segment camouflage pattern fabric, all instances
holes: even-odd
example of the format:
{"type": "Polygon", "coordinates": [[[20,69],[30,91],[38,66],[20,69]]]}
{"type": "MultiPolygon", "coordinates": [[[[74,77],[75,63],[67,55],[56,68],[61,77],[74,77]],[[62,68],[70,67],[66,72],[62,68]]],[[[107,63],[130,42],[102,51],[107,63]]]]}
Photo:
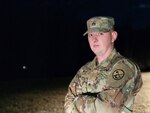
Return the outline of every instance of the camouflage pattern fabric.
{"type": "Polygon", "coordinates": [[[105,17],[101,16],[98,16],[90,18],[87,22],[87,30],[83,35],[85,36],[87,33],[92,32],[107,32],[113,30],[114,30],[114,28],[115,22],[113,17],[105,17]]]}
{"type": "Polygon", "coordinates": [[[65,113],[132,113],[133,106],[135,97],[142,85],[142,82],[140,70],[137,65],[122,56],[114,49],[109,57],[104,61],[100,64],[97,63],[97,59],[95,58],[90,62],[84,65],[77,73],[71,82],[68,88],[68,91],[65,97],[65,102],[64,107],[65,113]]]}

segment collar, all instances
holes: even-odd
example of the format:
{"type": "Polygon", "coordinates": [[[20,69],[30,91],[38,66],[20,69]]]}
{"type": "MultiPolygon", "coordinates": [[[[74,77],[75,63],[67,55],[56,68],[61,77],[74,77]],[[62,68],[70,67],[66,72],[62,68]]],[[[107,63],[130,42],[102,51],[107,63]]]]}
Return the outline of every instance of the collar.
{"type": "Polygon", "coordinates": [[[95,57],[91,63],[93,66],[93,68],[100,67],[107,67],[111,62],[113,58],[117,55],[119,55],[119,54],[116,50],[115,48],[114,48],[109,56],[103,61],[99,64],[98,65],[98,60],[97,59],[95,55],[95,57]]]}

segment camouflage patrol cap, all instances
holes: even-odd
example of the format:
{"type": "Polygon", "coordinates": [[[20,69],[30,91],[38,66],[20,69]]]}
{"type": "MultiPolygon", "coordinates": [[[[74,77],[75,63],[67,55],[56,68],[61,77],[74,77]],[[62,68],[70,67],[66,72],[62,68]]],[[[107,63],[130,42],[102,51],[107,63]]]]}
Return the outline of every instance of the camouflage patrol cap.
{"type": "Polygon", "coordinates": [[[101,32],[107,32],[114,29],[114,23],[115,25],[114,18],[110,17],[98,16],[97,17],[93,17],[88,20],[87,23],[87,30],[83,35],[85,36],[87,33],[92,32],[98,32],[96,31],[101,32]]]}

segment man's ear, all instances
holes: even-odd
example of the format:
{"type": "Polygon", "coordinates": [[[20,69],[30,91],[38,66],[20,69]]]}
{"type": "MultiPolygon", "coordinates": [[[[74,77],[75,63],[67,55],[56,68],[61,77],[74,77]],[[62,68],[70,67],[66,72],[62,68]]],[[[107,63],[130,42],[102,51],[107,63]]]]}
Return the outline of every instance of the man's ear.
{"type": "Polygon", "coordinates": [[[110,32],[112,33],[112,42],[115,42],[116,38],[117,40],[118,33],[115,31],[110,32]]]}

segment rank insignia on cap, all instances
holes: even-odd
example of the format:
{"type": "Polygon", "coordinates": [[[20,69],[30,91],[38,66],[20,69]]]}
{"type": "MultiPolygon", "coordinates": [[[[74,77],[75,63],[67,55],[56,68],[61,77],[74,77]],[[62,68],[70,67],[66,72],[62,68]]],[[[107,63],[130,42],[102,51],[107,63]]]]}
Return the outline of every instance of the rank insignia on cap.
{"type": "Polygon", "coordinates": [[[94,22],[93,21],[92,26],[95,26],[97,24],[94,22]]]}
{"type": "Polygon", "coordinates": [[[118,80],[120,80],[124,77],[125,73],[122,69],[118,69],[114,71],[112,75],[113,79],[118,80]]]}

